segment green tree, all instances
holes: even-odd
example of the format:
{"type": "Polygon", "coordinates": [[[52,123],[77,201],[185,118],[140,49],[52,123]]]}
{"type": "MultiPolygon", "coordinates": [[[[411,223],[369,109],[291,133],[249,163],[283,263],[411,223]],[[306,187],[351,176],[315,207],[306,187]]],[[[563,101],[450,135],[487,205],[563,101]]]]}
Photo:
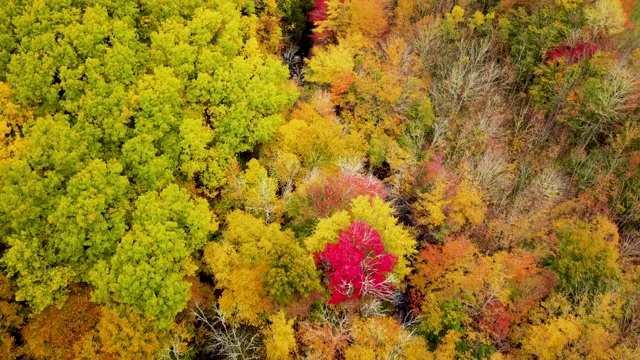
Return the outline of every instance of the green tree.
{"type": "Polygon", "coordinates": [[[226,216],[226,225],[221,242],[211,242],[205,248],[204,259],[215,277],[217,287],[223,291],[219,304],[222,312],[227,316],[238,321],[256,325],[258,314],[268,311],[270,305],[265,298],[267,294],[270,301],[286,306],[298,298],[306,297],[319,288],[318,274],[312,257],[300,245],[291,230],[282,231],[279,224],[266,225],[263,221],[237,209],[226,216]]]}
{"type": "Polygon", "coordinates": [[[70,283],[83,282],[95,285],[95,299],[125,303],[165,328],[185,305],[190,293],[184,277],[196,271],[190,257],[204,246],[210,232],[217,228],[204,200],[194,200],[175,183],[199,186],[194,193],[214,195],[225,180],[225,174],[237,153],[249,151],[273,137],[285,111],[297,97],[297,90],[288,83],[288,69],[260,48],[257,32],[260,8],[254,1],[108,0],[45,0],[36,2],[12,0],[0,9],[0,80],[7,82],[2,87],[0,178],[0,238],[6,248],[2,260],[8,275],[16,283],[15,299],[28,302],[36,313],[65,298],[70,283]]]}
{"type": "Polygon", "coordinates": [[[169,327],[177,313],[183,310],[190,295],[189,290],[191,286],[184,278],[195,273],[196,268],[189,255],[206,244],[208,233],[216,230],[218,225],[209,211],[207,202],[201,199],[193,201],[184,189],[180,189],[177,185],[171,185],[158,193],[153,191],[140,196],[136,201],[131,228],[122,238],[110,260],[102,260],[91,270],[89,282],[95,286],[95,299],[102,301],[112,299],[118,302],[130,305],[139,312],[156,321],[157,326],[163,328],[169,327]]]}
{"type": "Polygon", "coordinates": [[[620,282],[622,278],[620,266],[617,261],[619,256],[617,247],[619,238],[617,227],[603,216],[598,216],[590,222],[574,219],[559,219],[554,224],[554,229],[558,237],[558,253],[553,263],[553,267],[559,277],[561,289],[568,294],[575,297],[598,294],[609,290],[620,282]]]}

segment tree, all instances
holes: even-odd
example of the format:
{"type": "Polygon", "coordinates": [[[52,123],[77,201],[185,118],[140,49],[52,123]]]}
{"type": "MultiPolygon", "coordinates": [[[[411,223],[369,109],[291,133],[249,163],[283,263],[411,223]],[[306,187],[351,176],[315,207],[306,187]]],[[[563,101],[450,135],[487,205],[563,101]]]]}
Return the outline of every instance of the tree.
{"type": "Polygon", "coordinates": [[[623,31],[628,20],[628,16],[624,9],[623,4],[620,0],[597,0],[594,5],[584,10],[586,22],[596,33],[603,33],[609,35],[617,34],[623,31]]]}
{"type": "Polygon", "coordinates": [[[392,300],[395,288],[392,282],[387,281],[387,276],[393,269],[397,260],[396,256],[385,252],[379,233],[364,222],[354,222],[345,230],[340,231],[338,236],[339,240],[336,244],[329,243],[324,251],[316,254],[316,261],[325,271],[329,277],[329,286],[332,291],[332,296],[329,301],[330,304],[335,304],[348,299],[357,299],[364,296],[371,296],[387,300],[392,300]]]}
{"type": "Polygon", "coordinates": [[[103,308],[96,329],[79,340],[74,348],[75,358],[86,360],[109,359],[145,360],[156,359],[156,355],[161,351],[161,334],[155,331],[153,322],[138,313],[128,306],[120,306],[113,308],[103,308]]]}
{"type": "Polygon", "coordinates": [[[388,24],[386,17],[385,8],[388,4],[383,0],[366,1],[356,0],[345,1],[343,0],[324,0],[322,1],[317,1],[315,9],[310,14],[310,20],[317,26],[314,30],[314,39],[320,40],[334,34],[340,39],[351,37],[356,38],[358,37],[363,38],[362,44],[366,46],[373,46],[381,34],[386,31],[388,24]]]}
{"type": "Polygon", "coordinates": [[[216,279],[216,287],[223,291],[219,301],[220,310],[231,323],[243,323],[253,325],[260,325],[259,315],[270,311],[273,303],[287,305],[301,297],[306,297],[319,288],[318,277],[312,257],[302,249],[290,230],[281,231],[280,226],[274,223],[267,225],[261,220],[241,211],[236,210],[227,215],[225,228],[221,242],[212,242],[205,247],[204,260],[216,279]]]}
{"type": "Polygon", "coordinates": [[[552,291],[557,282],[550,272],[538,266],[536,257],[523,251],[509,253],[499,252],[489,255],[481,254],[475,245],[462,237],[447,237],[442,245],[428,244],[420,254],[415,273],[410,275],[410,282],[413,289],[412,299],[413,306],[423,314],[420,330],[431,342],[433,347],[443,345],[452,331],[458,333],[461,338],[478,343],[475,339],[482,337],[500,343],[510,338],[512,327],[523,321],[526,322],[526,314],[552,291]]]}
{"type": "Polygon", "coordinates": [[[468,181],[464,180],[456,184],[447,184],[446,178],[442,177],[435,180],[431,191],[421,194],[419,199],[415,206],[418,224],[427,226],[430,229],[436,229],[442,227],[454,231],[458,231],[466,225],[476,225],[481,223],[484,219],[486,209],[486,205],[482,199],[482,193],[478,190],[468,181]]]}
{"type": "Polygon", "coordinates": [[[554,229],[558,237],[558,249],[557,256],[553,263],[553,267],[559,278],[562,291],[573,297],[600,293],[609,290],[619,282],[622,276],[620,268],[617,262],[619,256],[617,246],[619,236],[616,226],[607,219],[598,215],[593,221],[587,222],[576,219],[561,219],[554,222],[554,229]]]}
{"type": "Polygon", "coordinates": [[[289,212],[293,218],[292,222],[312,222],[319,218],[330,216],[335,211],[348,208],[352,200],[360,196],[378,197],[383,199],[387,197],[387,193],[381,181],[372,175],[363,173],[362,164],[352,167],[344,166],[338,174],[329,176],[325,178],[321,178],[299,186],[298,190],[291,203],[289,212]]]}
{"type": "Polygon", "coordinates": [[[43,312],[35,316],[22,330],[26,353],[36,358],[49,359],[76,359],[74,348],[84,337],[92,331],[98,322],[101,314],[100,307],[90,301],[89,289],[85,288],[76,288],[61,308],[49,307],[43,312]]]}
{"type": "Polygon", "coordinates": [[[584,298],[576,304],[562,294],[554,294],[533,310],[530,316],[532,323],[524,327],[523,337],[519,340],[522,344],[522,356],[534,355],[542,359],[553,359],[575,355],[585,358],[606,358],[612,356],[616,353],[614,349],[620,340],[619,320],[621,315],[620,308],[621,298],[616,294],[609,293],[596,296],[592,299],[584,298]]]}
{"type": "Polygon", "coordinates": [[[354,49],[347,45],[338,46],[330,45],[328,47],[322,48],[314,54],[313,58],[308,61],[308,72],[305,78],[311,82],[322,84],[331,84],[339,78],[352,71],[354,67],[353,57],[354,53],[354,49]]]}
{"type": "Polygon", "coordinates": [[[12,99],[13,91],[7,83],[0,82],[0,110],[0,161],[11,158],[15,154],[16,146],[21,146],[15,141],[21,137],[19,135],[23,127],[28,120],[32,120],[33,114],[31,110],[14,103],[12,99]]]}
{"type": "Polygon", "coordinates": [[[295,353],[297,346],[293,326],[294,320],[287,320],[283,311],[281,311],[271,317],[270,316],[271,324],[265,334],[265,343],[267,359],[272,360],[283,360],[291,358],[291,353],[295,353]]]}
{"type": "Polygon", "coordinates": [[[368,149],[362,134],[354,131],[350,131],[347,125],[337,120],[331,113],[321,115],[311,104],[302,102],[291,112],[290,121],[278,128],[276,141],[266,149],[266,153],[272,156],[278,153],[295,155],[302,166],[310,171],[317,168],[335,168],[340,158],[362,158],[368,149]]]}
{"type": "Polygon", "coordinates": [[[91,3],[84,1],[45,1],[32,4],[15,0],[1,10],[0,67],[2,109],[0,123],[0,195],[4,200],[0,206],[0,237],[6,249],[2,261],[8,276],[16,281],[16,300],[26,301],[36,314],[68,296],[70,283],[89,283],[95,286],[95,299],[125,303],[154,320],[159,327],[167,327],[185,305],[190,293],[184,278],[196,270],[190,256],[202,248],[209,234],[217,228],[205,201],[192,199],[174,183],[197,185],[197,194],[216,195],[235,156],[273,138],[286,110],[297,97],[297,91],[288,81],[288,70],[260,47],[258,30],[274,24],[275,2],[258,9],[254,1],[209,2],[102,0],[91,3]]]}
{"type": "Polygon", "coordinates": [[[177,313],[184,309],[189,298],[190,283],[184,280],[186,276],[193,275],[196,268],[191,259],[191,254],[205,245],[209,233],[216,230],[218,225],[208,208],[208,204],[202,198],[194,202],[184,189],[180,189],[177,185],[171,185],[160,192],[149,192],[139,197],[135,203],[135,209],[132,214],[132,225],[118,245],[113,256],[108,260],[100,260],[91,271],[89,281],[95,288],[95,298],[101,301],[115,300],[120,303],[127,304],[156,322],[158,328],[168,328],[177,313]]]}
{"type": "Polygon", "coordinates": [[[233,165],[228,178],[226,187],[223,192],[223,196],[233,204],[258,217],[264,218],[266,223],[270,223],[276,221],[280,217],[282,210],[282,204],[276,193],[278,189],[278,184],[276,180],[270,177],[266,169],[256,159],[252,159],[247,163],[247,168],[240,174],[237,163],[233,165]]]}
{"type": "Polygon", "coordinates": [[[395,319],[387,317],[372,317],[370,318],[356,318],[353,323],[352,328],[353,343],[345,352],[345,359],[352,360],[368,360],[390,358],[395,358],[404,360],[433,359],[433,354],[427,350],[426,343],[423,338],[416,336],[400,325],[395,319]]]}
{"type": "Polygon", "coordinates": [[[360,221],[365,223],[371,228],[378,232],[380,239],[385,251],[396,257],[397,261],[393,267],[393,271],[398,282],[410,273],[408,257],[415,253],[416,242],[402,225],[397,225],[397,219],[392,216],[393,209],[381,199],[376,197],[360,196],[351,201],[350,211],[338,211],[329,217],[319,221],[313,234],[305,239],[305,245],[308,251],[315,252],[323,251],[328,244],[335,244],[340,240],[339,235],[340,231],[346,229],[354,222],[360,221]]]}

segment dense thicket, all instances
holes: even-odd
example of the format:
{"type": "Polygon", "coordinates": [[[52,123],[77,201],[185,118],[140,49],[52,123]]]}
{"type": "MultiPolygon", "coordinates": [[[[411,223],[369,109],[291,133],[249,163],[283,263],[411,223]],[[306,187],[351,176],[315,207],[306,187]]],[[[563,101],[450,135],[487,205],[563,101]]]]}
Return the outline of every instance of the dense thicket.
{"type": "Polygon", "coordinates": [[[571,359],[630,359],[640,356],[640,36],[640,9],[632,0],[458,1],[408,0],[7,0],[0,8],[0,359],[571,359]]]}

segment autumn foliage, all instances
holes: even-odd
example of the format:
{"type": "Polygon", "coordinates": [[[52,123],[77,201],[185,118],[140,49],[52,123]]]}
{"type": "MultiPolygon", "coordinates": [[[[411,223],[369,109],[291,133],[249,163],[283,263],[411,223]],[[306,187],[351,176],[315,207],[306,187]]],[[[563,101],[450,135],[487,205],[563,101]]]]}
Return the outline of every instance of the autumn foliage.
{"type": "Polygon", "coordinates": [[[316,183],[311,184],[306,190],[306,195],[305,200],[309,205],[303,210],[308,217],[320,218],[328,216],[335,210],[344,209],[354,199],[360,196],[378,197],[382,199],[386,198],[387,194],[381,181],[371,175],[363,174],[356,171],[344,170],[335,176],[331,176],[316,183]]]}
{"type": "Polygon", "coordinates": [[[378,0],[6,0],[0,7],[0,360],[183,360],[206,359],[257,360],[365,360],[640,359],[640,8],[635,0],[378,0]]]}
{"type": "Polygon", "coordinates": [[[322,252],[315,255],[316,262],[325,272],[329,279],[329,286],[333,292],[329,304],[335,304],[348,299],[357,299],[364,296],[371,296],[386,299],[393,297],[394,285],[387,281],[387,277],[392,270],[398,258],[392,254],[385,252],[379,233],[364,222],[354,222],[345,230],[340,231],[338,236],[339,240],[336,244],[327,244],[327,248],[322,252]]]}
{"type": "Polygon", "coordinates": [[[552,61],[558,58],[564,58],[569,63],[573,63],[592,56],[595,54],[598,49],[595,44],[591,43],[582,42],[570,47],[562,47],[551,50],[547,55],[547,61],[552,61]]]}

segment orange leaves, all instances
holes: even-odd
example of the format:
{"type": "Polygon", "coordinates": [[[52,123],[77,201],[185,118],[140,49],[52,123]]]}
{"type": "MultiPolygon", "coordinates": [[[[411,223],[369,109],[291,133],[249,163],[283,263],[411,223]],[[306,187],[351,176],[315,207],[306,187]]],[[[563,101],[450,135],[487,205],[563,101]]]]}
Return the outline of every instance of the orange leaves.
{"type": "Polygon", "coordinates": [[[472,243],[462,238],[448,238],[443,245],[435,245],[427,244],[425,250],[421,251],[416,266],[417,272],[409,276],[410,282],[419,293],[424,297],[434,296],[447,297],[457,296],[466,291],[471,291],[482,286],[482,278],[481,273],[486,265],[477,260],[478,251],[472,243]]]}
{"type": "Polygon", "coordinates": [[[333,97],[338,98],[349,91],[349,89],[355,80],[355,74],[352,72],[348,72],[343,75],[337,77],[332,81],[331,93],[333,97]]]}
{"type": "Polygon", "coordinates": [[[27,353],[35,357],[55,359],[75,359],[74,354],[72,350],[76,342],[93,329],[100,317],[100,308],[90,301],[89,290],[80,288],[71,294],[61,309],[53,306],[35,316],[31,322],[23,328],[22,332],[25,343],[25,349],[27,353]]]}
{"type": "Polygon", "coordinates": [[[427,245],[425,250],[421,251],[419,257],[419,262],[416,267],[421,275],[417,280],[424,279],[432,281],[443,277],[448,270],[458,267],[463,264],[472,260],[477,251],[472,243],[465,239],[450,239],[443,245],[427,245]]]}
{"type": "Polygon", "coordinates": [[[627,21],[625,24],[626,27],[631,28],[635,28],[635,26],[631,20],[631,15],[634,10],[638,4],[637,1],[631,0],[621,0],[622,6],[624,12],[627,16],[627,21]]]}
{"type": "Polygon", "coordinates": [[[97,337],[100,343],[100,353],[120,359],[139,360],[153,359],[160,346],[158,335],[154,330],[152,322],[146,319],[127,306],[111,309],[104,309],[100,321],[97,326],[97,337]]]}
{"type": "Polygon", "coordinates": [[[341,325],[333,326],[327,323],[319,324],[304,322],[300,324],[300,328],[298,335],[303,343],[309,348],[308,352],[316,358],[323,359],[333,359],[335,354],[343,351],[348,346],[348,342],[350,338],[348,330],[341,325]]]}
{"type": "Polygon", "coordinates": [[[316,1],[316,9],[311,14],[311,18],[317,26],[314,30],[314,40],[322,40],[332,35],[336,35],[339,39],[352,38],[361,38],[359,45],[371,47],[375,46],[379,36],[387,30],[388,26],[387,15],[384,7],[389,5],[387,0],[352,0],[348,1],[340,0],[327,0],[325,1],[316,1]]]}
{"type": "Polygon", "coordinates": [[[474,324],[497,340],[502,340],[509,336],[512,324],[521,320],[531,307],[550,292],[557,282],[551,274],[537,265],[537,259],[530,254],[522,252],[509,253],[499,252],[492,255],[485,255],[478,251],[474,244],[462,237],[447,237],[443,245],[434,245],[428,244],[420,254],[416,267],[416,272],[408,277],[413,289],[412,298],[413,306],[419,308],[431,326],[440,323],[442,315],[442,307],[453,298],[465,305],[465,312],[474,320],[474,324]]]}

